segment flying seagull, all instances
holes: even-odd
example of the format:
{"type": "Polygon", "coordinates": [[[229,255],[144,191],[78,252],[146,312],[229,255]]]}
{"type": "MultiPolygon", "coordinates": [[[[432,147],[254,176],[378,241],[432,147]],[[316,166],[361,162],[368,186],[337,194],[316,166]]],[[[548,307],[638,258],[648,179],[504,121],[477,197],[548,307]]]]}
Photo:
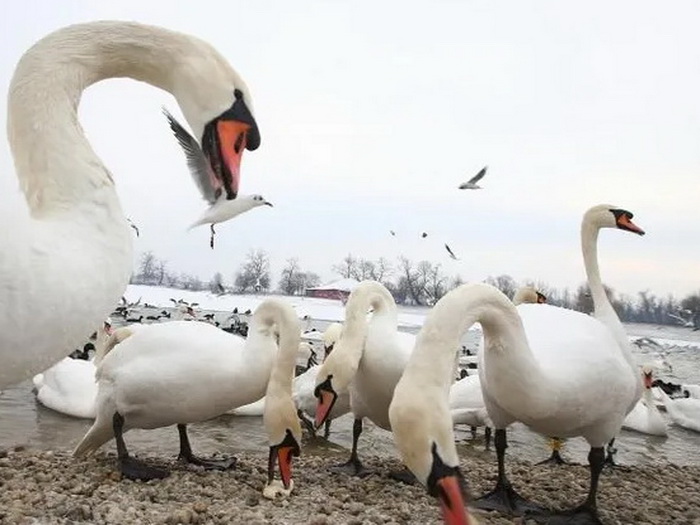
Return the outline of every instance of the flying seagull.
{"type": "Polygon", "coordinates": [[[393,237],[394,236],[396,235],[395,231],[391,230],[390,229],[390,233],[393,237]]]}
{"type": "Polygon", "coordinates": [[[135,232],[137,237],[141,236],[138,228],[131,220],[127,218],[127,220],[130,226],[135,232]]]}
{"type": "Polygon", "coordinates": [[[450,257],[455,260],[459,260],[458,259],[455,255],[451,249],[448,244],[444,243],[446,244],[444,245],[450,257]]]}
{"type": "MultiPolygon", "coordinates": [[[[184,128],[164,107],[164,113],[174,134],[185,154],[190,172],[203,198],[208,202],[209,206],[196,222],[190,225],[189,229],[205,224],[210,224],[211,235],[210,240],[210,246],[213,250],[215,233],[214,225],[231,219],[245,212],[262,205],[274,206],[260,195],[242,195],[234,194],[233,198],[229,200],[225,192],[219,187],[215,187],[212,181],[216,180],[211,170],[210,164],[197,141],[184,128]]],[[[246,145],[242,143],[241,148],[246,145]]]]}
{"type": "Polygon", "coordinates": [[[425,232],[423,232],[421,236],[423,238],[425,238],[429,235],[425,232]]]}
{"type": "Polygon", "coordinates": [[[458,189],[482,189],[477,183],[485,176],[488,166],[483,167],[477,174],[468,181],[460,185],[458,189]]]}

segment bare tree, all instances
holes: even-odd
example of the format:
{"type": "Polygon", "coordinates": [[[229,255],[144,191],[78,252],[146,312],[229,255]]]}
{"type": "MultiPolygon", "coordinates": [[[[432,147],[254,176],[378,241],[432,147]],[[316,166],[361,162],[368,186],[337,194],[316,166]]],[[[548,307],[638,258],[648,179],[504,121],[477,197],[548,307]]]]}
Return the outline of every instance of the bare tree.
{"type": "Polygon", "coordinates": [[[348,254],[339,264],[333,265],[332,270],[336,273],[341,277],[346,278],[352,278],[359,273],[358,261],[352,254],[348,254]]]}
{"type": "Polygon", "coordinates": [[[403,303],[410,302],[414,304],[420,305],[424,304],[422,297],[423,293],[420,282],[420,272],[414,266],[412,261],[402,255],[399,259],[399,271],[400,275],[396,287],[396,301],[403,303]]]}
{"type": "Polygon", "coordinates": [[[137,274],[137,278],[138,282],[146,284],[151,284],[155,281],[156,273],[156,269],[158,262],[152,251],[142,253],[139,265],[139,270],[137,274]]]}
{"type": "Polygon", "coordinates": [[[236,289],[241,293],[245,293],[249,291],[267,291],[270,287],[270,279],[269,258],[267,254],[264,250],[251,250],[248,254],[245,262],[242,267],[237,273],[234,280],[236,289]]]}
{"type": "Polygon", "coordinates": [[[517,289],[517,284],[515,280],[509,275],[504,274],[496,277],[489,276],[484,282],[493,286],[497,288],[509,298],[512,299],[517,289]]]}
{"type": "Polygon", "coordinates": [[[278,285],[280,290],[287,295],[293,295],[299,291],[300,285],[299,279],[301,272],[297,258],[291,258],[286,260],[286,265],[282,270],[280,280],[278,285]]]}
{"type": "Polygon", "coordinates": [[[167,262],[163,260],[157,260],[155,271],[156,280],[158,285],[161,286],[165,282],[167,273],[167,262]]]}
{"type": "Polygon", "coordinates": [[[226,292],[223,279],[223,275],[219,272],[216,272],[209,282],[209,288],[211,292],[217,294],[222,294],[226,292]]]}

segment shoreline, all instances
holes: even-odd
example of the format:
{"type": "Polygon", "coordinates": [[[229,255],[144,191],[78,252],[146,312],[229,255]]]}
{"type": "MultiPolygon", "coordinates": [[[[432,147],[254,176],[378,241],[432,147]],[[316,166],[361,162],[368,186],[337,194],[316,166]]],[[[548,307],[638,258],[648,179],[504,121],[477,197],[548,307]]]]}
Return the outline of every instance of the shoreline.
{"type": "MultiPolygon", "coordinates": [[[[0,452],[0,524],[129,523],[195,523],[298,524],[362,524],[367,523],[442,524],[438,503],[419,485],[409,486],[390,479],[386,474],[403,466],[396,459],[367,455],[362,462],[376,473],[362,479],[329,472],[328,466],[346,460],[347,451],[339,447],[327,447],[305,440],[300,457],[293,463],[294,491],[291,496],[271,501],[263,498],[262,492],[266,479],[266,454],[237,453],[237,468],[224,472],[207,471],[175,462],[173,455],[147,456],[148,460],[173,470],[169,478],[145,483],[119,479],[113,452],[101,451],[91,458],[73,459],[68,451],[44,451],[21,447],[0,452]]],[[[624,467],[601,475],[598,505],[602,522],[606,524],[700,524],[700,467],[667,465],[663,467],[624,467]]],[[[572,465],[560,467],[538,466],[507,456],[506,467],[514,486],[521,494],[549,507],[564,508],[580,503],[588,490],[588,466],[572,465]]],[[[495,481],[495,454],[460,448],[461,466],[472,495],[479,495],[491,489],[495,481]]],[[[476,511],[479,525],[499,525],[523,523],[522,519],[476,511]]]]}

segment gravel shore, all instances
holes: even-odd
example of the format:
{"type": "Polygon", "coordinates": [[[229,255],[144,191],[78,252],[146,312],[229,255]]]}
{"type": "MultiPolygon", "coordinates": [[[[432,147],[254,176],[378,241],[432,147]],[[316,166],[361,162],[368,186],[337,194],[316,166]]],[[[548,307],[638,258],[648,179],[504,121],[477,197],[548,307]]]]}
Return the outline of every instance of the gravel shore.
{"type": "MultiPolygon", "coordinates": [[[[290,497],[271,501],[261,497],[266,475],[266,456],[261,454],[238,454],[238,468],[225,472],[206,472],[174,462],[170,456],[147,459],[168,464],[173,474],[164,480],[145,483],[121,480],[114,467],[114,453],[104,451],[91,458],[76,460],[66,451],[38,451],[20,447],[0,452],[0,524],[42,523],[171,524],[183,523],[310,524],[420,524],[441,523],[439,506],[420,486],[406,486],[387,477],[386,473],[401,467],[397,460],[369,456],[364,458],[366,466],[377,472],[361,480],[328,472],[328,466],[346,459],[347,451],[307,443],[294,465],[295,490],[290,497]]],[[[604,524],[700,524],[700,467],[628,467],[602,475],[599,503],[604,524]]],[[[588,471],[584,466],[534,466],[508,457],[508,466],[512,482],[525,496],[552,507],[566,507],[581,500],[587,491],[588,471]]],[[[495,480],[495,458],[493,454],[471,446],[460,446],[463,468],[473,494],[477,495],[491,488],[495,480]]],[[[522,520],[491,514],[477,514],[481,525],[522,523],[522,520]]]]}

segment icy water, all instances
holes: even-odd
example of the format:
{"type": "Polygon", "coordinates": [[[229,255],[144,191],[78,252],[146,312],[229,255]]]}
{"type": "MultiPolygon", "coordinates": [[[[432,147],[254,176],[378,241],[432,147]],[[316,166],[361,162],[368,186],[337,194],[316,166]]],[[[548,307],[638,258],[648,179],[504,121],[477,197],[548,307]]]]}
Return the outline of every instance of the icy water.
{"type": "MultiPolygon", "coordinates": [[[[72,449],[91,425],[91,421],[64,416],[44,407],[37,402],[32,391],[32,385],[29,381],[5,391],[0,396],[0,449],[21,445],[42,449],[72,449]]],[[[627,330],[632,339],[646,337],[659,344],[647,343],[641,347],[633,346],[639,363],[654,361],[659,365],[657,377],[679,383],[700,384],[700,333],[677,327],[662,327],[646,325],[627,325],[627,330]]],[[[655,464],[700,465],[700,434],[670,425],[668,438],[653,437],[623,430],[616,443],[618,450],[617,461],[626,464],[655,464]]],[[[260,417],[223,416],[211,421],[190,425],[190,434],[194,448],[203,454],[218,452],[235,455],[236,451],[244,451],[266,453],[268,445],[260,417]]],[[[178,450],[177,433],[175,427],[148,431],[135,430],[128,433],[126,438],[129,447],[134,453],[167,456],[176,454],[178,450]]],[[[544,439],[521,425],[515,424],[509,432],[509,454],[533,461],[544,459],[548,454],[544,439]]],[[[375,427],[368,421],[360,441],[360,454],[384,455],[396,457],[390,433],[375,427]]],[[[322,440],[312,440],[305,444],[306,452],[321,453],[329,447],[340,446],[349,449],[352,439],[352,418],[348,415],[333,422],[329,445],[322,440]]],[[[588,450],[584,439],[577,438],[568,441],[563,453],[567,459],[585,463],[588,450]]],[[[483,437],[481,429],[476,439],[472,441],[469,431],[457,430],[460,447],[472,447],[483,451],[483,437]]],[[[479,332],[470,332],[463,342],[469,348],[476,348],[479,332]]],[[[411,317],[424,314],[420,309],[404,309],[404,313],[411,317]]],[[[319,330],[323,330],[328,322],[324,320],[310,323],[319,330]]],[[[405,325],[401,329],[414,333],[419,330],[416,326],[405,325]]]]}

